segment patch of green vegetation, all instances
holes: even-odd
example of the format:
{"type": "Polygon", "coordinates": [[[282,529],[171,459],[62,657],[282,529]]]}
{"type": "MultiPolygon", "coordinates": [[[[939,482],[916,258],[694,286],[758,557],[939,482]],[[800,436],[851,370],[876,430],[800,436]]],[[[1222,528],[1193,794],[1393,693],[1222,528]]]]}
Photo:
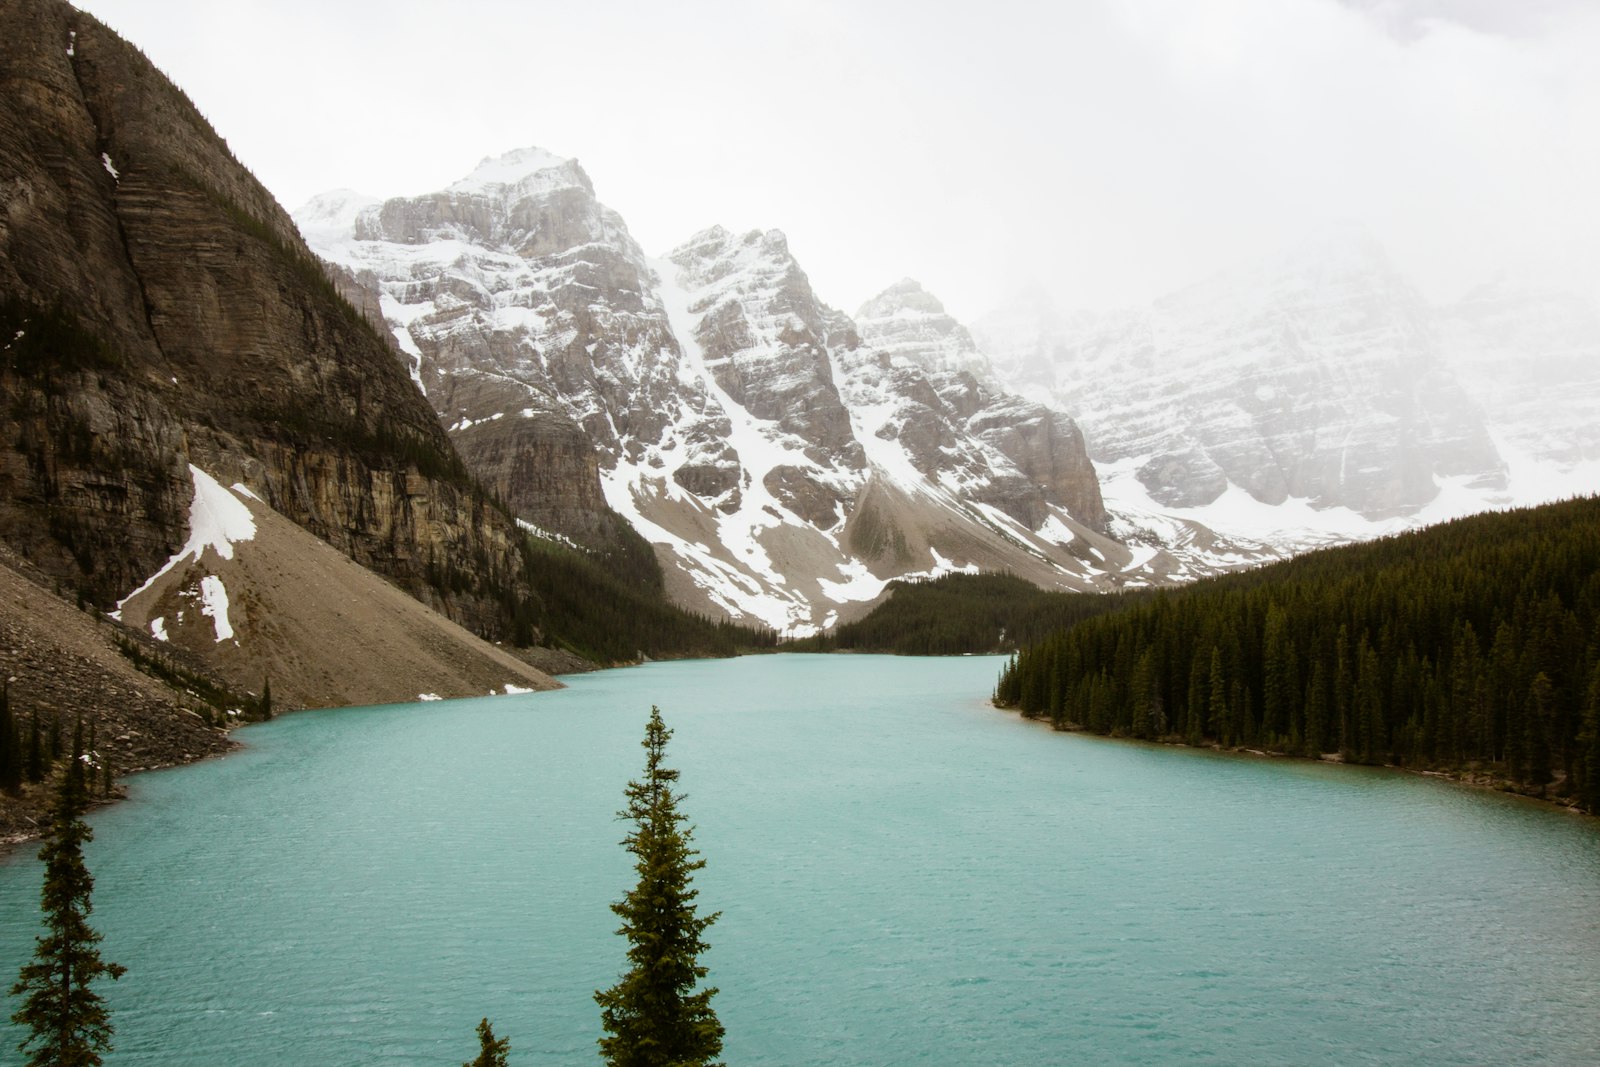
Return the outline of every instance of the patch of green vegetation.
{"type": "Polygon", "coordinates": [[[1010,574],[951,574],[929,580],[896,581],[889,584],[890,598],[862,619],[842,625],[829,633],[785,643],[785,650],[830,652],[841,650],[919,655],[947,655],[1009,652],[1075,622],[1118,609],[1150,594],[1143,592],[1100,594],[1046,591],[1010,574]]]}
{"type": "Polygon", "coordinates": [[[68,382],[61,376],[74,376],[80,372],[117,370],[124,362],[121,353],[61,304],[37,306],[13,297],[0,294],[0,368],[36,384],[48,395],[64,391],[68,382]]]}
{"type": "Polygon", "coordinates": [[[1165,592],[1066,628],[1023,650],[999,681],[995,701],[1057,724],[1109,734],[1261,748],[1311,756],[1336,752],[1346,761],[1487,774],[1526,792],[1567,798],[1600,813],[1600,498],[1592,497],[1544,507],[1476,516],[1376,542],[1346,546],[1165,592]]]}
{"type": "Polygon", "coordinates": [[[644,567],[628,552],[599,557],[543,539],[528,538],[532,560],[530,578],[543,606],[539,622],[547,644],[566,649],[602,665],[632,662],[640,658],[684,658],[702,656],[730,656],[757,649],[772,649],[777,643],[773,631],[708,618],[670,605],[661,590],[658,567],[644,567]]]}
{"type": "Polygon", "coordinates": [[[118,635],[114,640],[117,648],[138,670],[202,701],[220,714],[216,717],[206,716],[208,724],[225,723],[232,712],[240,712],[246,721],[258,721],[271,718],[270,690],[265,691],[262,697],[237,693],[211,677],[183,666],[169,657],[147,651],[139,643],[118,635]]]}

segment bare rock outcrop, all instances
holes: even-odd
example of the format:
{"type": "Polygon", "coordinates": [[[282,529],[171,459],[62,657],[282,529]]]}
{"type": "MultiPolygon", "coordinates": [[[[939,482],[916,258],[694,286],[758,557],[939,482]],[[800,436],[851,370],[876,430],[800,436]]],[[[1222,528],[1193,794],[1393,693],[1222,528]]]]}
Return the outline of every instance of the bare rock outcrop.
{"type": "Polygon", "coordinates": [[[182,543],[190,461],[224,479],[248,484],[279,513],[479,633],[499,638],[521,637],[509,606],[528,596],[521,534],[468,473],[392,347],[330,281],[291,221],[184,96],[134,48],[91,17],[58,0],[2,0],[0,9],[0,267],[0,313],[6,341],[0,360],[0,397],[17,426],[0,444],[0,534],[47,572],[105,608],[146,579],[182,543]],[[430,583],[429,559],[459,559],[468,579],[447,590],[430,583]]]}

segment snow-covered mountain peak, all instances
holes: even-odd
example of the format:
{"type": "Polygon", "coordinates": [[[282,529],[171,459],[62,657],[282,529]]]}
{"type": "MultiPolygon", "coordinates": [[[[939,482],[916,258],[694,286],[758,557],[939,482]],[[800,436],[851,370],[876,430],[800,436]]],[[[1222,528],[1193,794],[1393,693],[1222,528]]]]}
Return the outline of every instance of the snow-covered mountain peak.
{"type": "Polygon", "coordinates": [[[484,157],[471,173],[449,186],[447,192],[489,194],[520,186],[537,176],[541,185],[589,184],[586,176],[575,160],[562,157],[536,146],[513,150],[497,157],[484,157]]]}
{"type": "Polygon", "coordinates": [[[941,315],[945,310],[941,302],[924,288],[919,281],[908,276],[901,279],[864,303],[858,313],[858,317],[881,317],[887,312],[891,313],[911,309],[941,315]]]}
{"type": "Polygon", "coordinates": [[[381,203],[381,199],[348,189],[337,189],[314,196],[300,207],[293,216],[307,242],[318,243],[346,238],[352,232],[356,219],[363,210],[381,203]]]}
{"type": "Polygon", "coordinates": [[[851,318],[821,302],[781,230],[708,227],[657,260],[645,259],[618,216],[599,202],[576,163],[531,150],[490,161],[450,189],[351,210],[333,197],[307,216],[335,231],[316,245],[359,283],[375,286],[381,312],[467,463],[528,523],[599,548],[619,514],[656,546],[672,595],[695,608],[802,630],[828,624],[850,605],[876,598],[890,578],[970,567],[1011,570],[1045,584],[1071,588],[1158,580],[1167,566],[1106,539],[1098,486],[1073,420],[985,385],[972,339],[917,282],[903,282],[887,315],[904,331],[904,354],[867,344],[851,318]]]}
{"type": "Polygon", "coordinates": [[[752,229],[741,232],[734,232],[720,225],[713,225],[699,231],[667,253],[664,259],[683,266],[697,260],[737,256],[746,264],[757,258],[776,260],[792,260],[785,233],[776,229],[752,229]]]}
{"type": "Polygon", "coordinates": [[[967,329],[946,312],[941,302],[912,278],[904,278],[868,301],[857,312],[856,319],[863,341],[891,355],[909,360],[927,371],[947,373],[966,373],[981,381],[989,381],[994,375],[988,360],[980,351],[967,329]]]}
{"type": "MultiPolygon", "coordinates": [[[[1181,319],[1190,325],[1205,322],[1230,330],[1242,320],[1274,321],[1304,333],[1302,320],[1308,317],[1333,330],[1359,329],[1358,318],[1370,325],[1381,319],[1405,331],[1424,311],[1424,299],[1392,262],[1385,248],[1363,226],[1331,223],[1302,232],[1272,255],[1228,269],[1154,300],[1149,307],[1157,315],[1181,319]]],[[[1127,319],[1143,312],[1130,308],[1107,315],[1078,317],[1078,321],[1062,324],[1070,332],[1083,330],[1095,317],[1104,322],[1127,319]]]]}
{"type": "Polygon", "coordinates": [[[779,290],[776,300],[768,303],[767,312],[790,310],[798,314],[818,340],[826,334],[809,281],[789,249],[786,235],[780,229],[751,230],[736,234],[718,225],[701,231],[669,252],[665,258],[680,270],[680,280],[686,289],[696,292],[696,310],[704,310],[707,301],[747,294],[754,288],[779,290]],[[718,285],[731,279],[728,285],[718,285]]]}
{"type": "Polygon", "coordinates": [[[1305,235],[1276,255],[1120,313],[1047,322],[1026,310],[980,322],[979,336],[1012,385],[1045,392],[1081,415],[1094,457],[1104,463],[1123,463],[1158,505],[1183,509],[1210,505],[1238,486],[1261,504],[1277,506],[1298,498],[1319,509],[1346,507],[1374,521],[1422,513],[1451,479],[1465,479],[1475,491],[1496,492],[1504,486],[1504,470],[1478,411],[1442,364],[1438,331],[1420,294],[1393,266],[1381,246],[1360,226],[1338,225],[1305,235]]]}

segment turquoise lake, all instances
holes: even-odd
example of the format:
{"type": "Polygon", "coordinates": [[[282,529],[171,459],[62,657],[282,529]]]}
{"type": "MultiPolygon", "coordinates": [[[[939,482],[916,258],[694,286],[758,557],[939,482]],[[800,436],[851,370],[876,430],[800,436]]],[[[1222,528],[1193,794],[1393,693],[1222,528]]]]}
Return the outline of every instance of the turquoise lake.
{"type": "MultiPolygon", "coordinates": [[[[300,713],[240,732],[246,748],[224,759],[131,779],[132,801],[96,813],[89,857],[104,955],[130,970],[105,992],[117,1032],[109,1065],[316,1067],[459,1064],[477,1054],[473,1028],[484,1015],[512,1042],[513,1065],[596,1064],[599,1015],[591,994],[617,978],[625,949],[609,907],[633,878],[616,813],[644,758],[639,744],[652,703],[676,733],[668,748],[707,867],[697,877],[703,908],[720,911],[708,955],[729,1065],[1370,1064],[1594,1064],[1600,1061],[1600,829],[1596,821],[1403,773],[1234,756],[1057,734],[987,705],[1000,659],[770,656],[660,664],[570,678],[561,693],[300,713]]],[[[0,862],[0,973],[10,985],[35,936],[40,867],[28,848],[0,862]]],[[[16,1062],[14,1030],[0,1033],[0,1063],[16,1062]]]]}

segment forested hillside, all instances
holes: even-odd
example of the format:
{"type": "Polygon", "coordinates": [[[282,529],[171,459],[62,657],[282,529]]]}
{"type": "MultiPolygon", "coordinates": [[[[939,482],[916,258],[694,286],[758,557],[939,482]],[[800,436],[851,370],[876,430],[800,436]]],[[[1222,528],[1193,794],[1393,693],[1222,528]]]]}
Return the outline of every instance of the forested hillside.
{"type": "Polygon", "coordinates": [[[1259,748],[1315,757],[1336,752],[1344,760],[1474,773],[1538,795],[1569,799],[1590,811],[1600,811],[1600,499],[1590,497],[1535,509],[1477,516],[1386,540],[1318,552],[1276,565],[1163,593],[1116,613],[1081,622],[1023,650],[1002,673],[995,701],[1057,725],[1113,735],[1259,748]]]}
{"type": "Polygon", "coordinates": [[[654,659],[731,656],[743,650],[774,647],[778,635],[768,629],[708,618],[671,604],[661,588],[661,574],[647,546],[637,536],[643,553],[596,555],[534,537],[529,544],[534,562],[529,574],[540,605],[539,623],[546,644],[566,649],[605,667],[646,657],[654,659]]]}
{"type": "Polygon", "coordinates": [[[890,598],[860,620],[838,626],[831,632],[790,643],[786,650],[828,652],[841,650],[919,655],[945,655],[1008,652],[1042,639],[1059,628],[1118,609],[1149,594],[1145,593],[1099,594],[1047,591],[1011,574],[952,574],[929,580],[892,582],[890,598]]]}

